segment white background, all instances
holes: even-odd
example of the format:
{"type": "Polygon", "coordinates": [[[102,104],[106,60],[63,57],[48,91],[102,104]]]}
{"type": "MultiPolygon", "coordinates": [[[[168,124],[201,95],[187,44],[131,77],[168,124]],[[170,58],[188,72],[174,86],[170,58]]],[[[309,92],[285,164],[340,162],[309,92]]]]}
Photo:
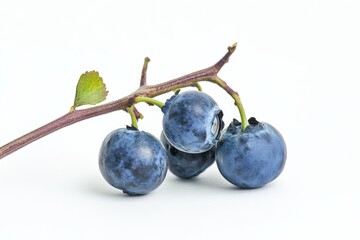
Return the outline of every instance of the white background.
{"type": "MultiPolygon", "coordinates": [[[[72,104],[78,77],[86,70],[98,70],[106,83],[109,91],[108,102],[131,93],[138,87],[141,67],[145,56],[151,57],[148,74],[148,83],[155,84],[210,66],[224,55],[227,47],[237,41],[239,47],[219,75],[241,95],[247,115],[272,124],[284,135],[288,149],[287,164],[281,176],[269,185],[257,190],[238,190],[222,178],[214,164],[197,179],[187,181],[179,180],[169,173],[163,184],[153,192],[143,197],[128,197],[107,184],[98,170],[97,156],[102,139],[112,130],[129,124],[130,120],[126,112],[117,112],[81,122],[52,134],[0,160],[0,239],[211,239],[359,239],[360,213],[359,137],[360,25],[360,4],[358,0],[248,1],[109,1],[39,1],[1,0],[0,5],[0,146],[66,113],[72,104]]],[[[209,83],[202,83],[203,89],[214,97],[224,112],[227,124],[238,115],[231,98],[219,88],[209,83]]],[[[158,136],[161,130],[162,113],[155,107],[139,104],[138,108],[146,117],[139,122],[139,127],[158,136]]],[[[171,95],[166,94],[157,98],[163,101],[171,95]]]]}

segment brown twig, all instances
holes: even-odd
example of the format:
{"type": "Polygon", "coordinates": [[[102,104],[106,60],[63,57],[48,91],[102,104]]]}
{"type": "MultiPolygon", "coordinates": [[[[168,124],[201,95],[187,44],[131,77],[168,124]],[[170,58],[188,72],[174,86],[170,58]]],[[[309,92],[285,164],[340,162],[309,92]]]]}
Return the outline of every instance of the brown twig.
{"type": "Polygon", "coordinates": [[[210,67],[191,73],[175,79],[154,85],[146,85],[146,72],[148,63],[150,59],[145,58],[142,74],[140,86],[136,91],[118,100],[108,103],[85,109],[72,111],[53,121],[18,138],[8,143],[0,148],[0,159],[41,138],[60,129],[86,119],[112,112],[118,110],[124,110],[124,111],[134,103],[134,99],[139,96],[148,97],[152,98],[176,89],[190,86],[194,86],[197,82],[204,81],[214,82],[224,89],[229,93],[237,93],[234,91],[230,90],[228,85],[216,76],[226,62],[227,63],[230,57],[236,48],[236,43],[228,48],[227,52],[217,63],[210,67]]]}

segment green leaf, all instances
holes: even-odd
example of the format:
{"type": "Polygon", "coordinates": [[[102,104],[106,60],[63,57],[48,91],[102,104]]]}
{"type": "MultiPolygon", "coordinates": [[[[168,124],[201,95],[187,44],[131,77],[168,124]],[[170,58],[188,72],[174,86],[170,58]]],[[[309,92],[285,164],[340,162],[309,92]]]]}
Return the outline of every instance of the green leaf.
{"type": "Polygon", "coordinates": [[[100,77],[98,72],[94,71],[90,71],[89,73],[88,71],[86,72],[80,76],[76,89],[76,93],[75,97],[74,104],[71,108],[70,112],[71,111],[75,110],[76,107],[86,105],[94,105],[99,103],[105,100],[108,93],[108,92],[102,78],[100,77]]]}

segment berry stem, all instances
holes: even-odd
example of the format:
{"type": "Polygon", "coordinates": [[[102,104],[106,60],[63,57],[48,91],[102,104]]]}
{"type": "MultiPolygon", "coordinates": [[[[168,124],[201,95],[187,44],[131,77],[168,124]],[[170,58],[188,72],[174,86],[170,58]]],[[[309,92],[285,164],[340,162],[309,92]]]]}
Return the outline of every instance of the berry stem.
{"type": "Polygon", "coordinates": [[[140,96],[135,98],[134,103],[145,102],[149,104],[155,105],[159,107],[160,108],[162,108],[165,104],[153,98],[146,97],[142,97],[140,96]]]}
{"type": "MultiPolygon", "coordinates": [[[[140,87],[134,92],[126,96],[115,101],[80,110],[74,110],[53,121],[46,124],[41,127],[30,132],[0,147],[0,159],[41,138],[60,129],[86,119],[109,113],[114,111],[121,110],[128,111],[129,107],[133,106],[135,99],[141,99],[141,97],[152,98],[176,89],[193,86],[197,86],[197,82],[204,81],[214,82],[224,89],[234,98],[242,116],[245,116],[240,100],[235,99],[232,93],[236,93],[223,81],[217,77],[218,72],[221,70],[224,64],[228,62],[230,57],[236,49],[236,44],[231,45],[224,56],[215,64],[209,67],[183,76],[178,78],[154,85],[148,85],[146,82],[146,70],[150,59],[145,58],[142,74],[140,87]]],[[[137,115],[141,116],[134,106],[132,112],[135,116],[137,115]]],[[[246,122],[244,120],[244,126],[246,122]]]]}
{"type": "Polygon", "coordinates": [[[240,114],[241,120],[241,131],[244,132],[245,132],[246,128],[249,124],[248,120],[246,116],[244,108],[241,102],[240,98],[238,94],[233,94],[231,95],[235,101],[235,104],[238,108],[240,114]]]}
{"type": "Polygon", "coordinates": [[[249,124],[249,123],[246,116],[244,108],[240,99],[239,94],[232,89],[227,83],[217,76],[215,76],[211,78],[211,81],[216,84],[222,88],[233,98],[238,109],[240,114],[241,122],[241,129],[243,133],[249,124]]]}
{"type": "Polygon", "coordinates": [[[202,91],[202,88],[200,84],[198,83],[196,83],[195,86],[197,87],[198,91],[202,91]]]}
{"type": "Polygon", "coordinates": [[[133,105],[127,108],[127,112],[128,112],[131,118],[131,123],[133,127],[138,128],[137,122],[137,118],[134,112],[134,107],[133,105]]]}

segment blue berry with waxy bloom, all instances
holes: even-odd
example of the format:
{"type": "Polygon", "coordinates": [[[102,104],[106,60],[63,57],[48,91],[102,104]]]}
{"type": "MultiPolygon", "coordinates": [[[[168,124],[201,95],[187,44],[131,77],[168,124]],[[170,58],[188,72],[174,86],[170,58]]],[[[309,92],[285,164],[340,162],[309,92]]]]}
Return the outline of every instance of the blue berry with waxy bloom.
{"type": "Polygon", "coordinates": [[[285,165],[287,154],[286,144],[281,134],[270,124],[258,122],[255,118],[249,118],[249,124],[243,133],[241,130],[241,123],[234,119],[227,129],[225,129],[217,145],[216,155],[215,159],[219,170],[223,177],[231,183],[241,188],[251,189],[252,188],[258,188],[272,181],[280,175],[285,165]]]}
{"type": "Polygon", "coordinates": [[[224,125],[222,121],[222,112],[213,98],[203,92],[197,91],[186,91],[179,94],[178,93],[168,100],[162,110],[164,114],[163,119],[163,131],[166,138],[172,146],[183,152],[192,153],[201,153],[210,150],[216,143],[220,136],[221,131],[224,125]]]}
{"type": "Polygon", "coordinates": [[[112,131],[104,140],[101,147],[99,157],[99,165],[101,173],[107,182],[114,187],[123,190],[124,193],[131,195],[142,195],[150,192],[160,186],[166,175],[168,167],[166,152],[160,141],[152,135],[144,131],[140,131],[133,127],[126,128],[122,128],[112,131]]]}
{"type": "Polygon", "coordinates": [[[172,173],[178,177],[183,178],[189,178],[196,177],[214,163],[215,159],[215,152],[216,146],[205,152],[201,153],[194,154],[183,152],[177,149],[170,144],[165,137],[163,133],[161,133],[160,141],[163,143],[167,153],[169,164],[169,169],[172,173]]]}

